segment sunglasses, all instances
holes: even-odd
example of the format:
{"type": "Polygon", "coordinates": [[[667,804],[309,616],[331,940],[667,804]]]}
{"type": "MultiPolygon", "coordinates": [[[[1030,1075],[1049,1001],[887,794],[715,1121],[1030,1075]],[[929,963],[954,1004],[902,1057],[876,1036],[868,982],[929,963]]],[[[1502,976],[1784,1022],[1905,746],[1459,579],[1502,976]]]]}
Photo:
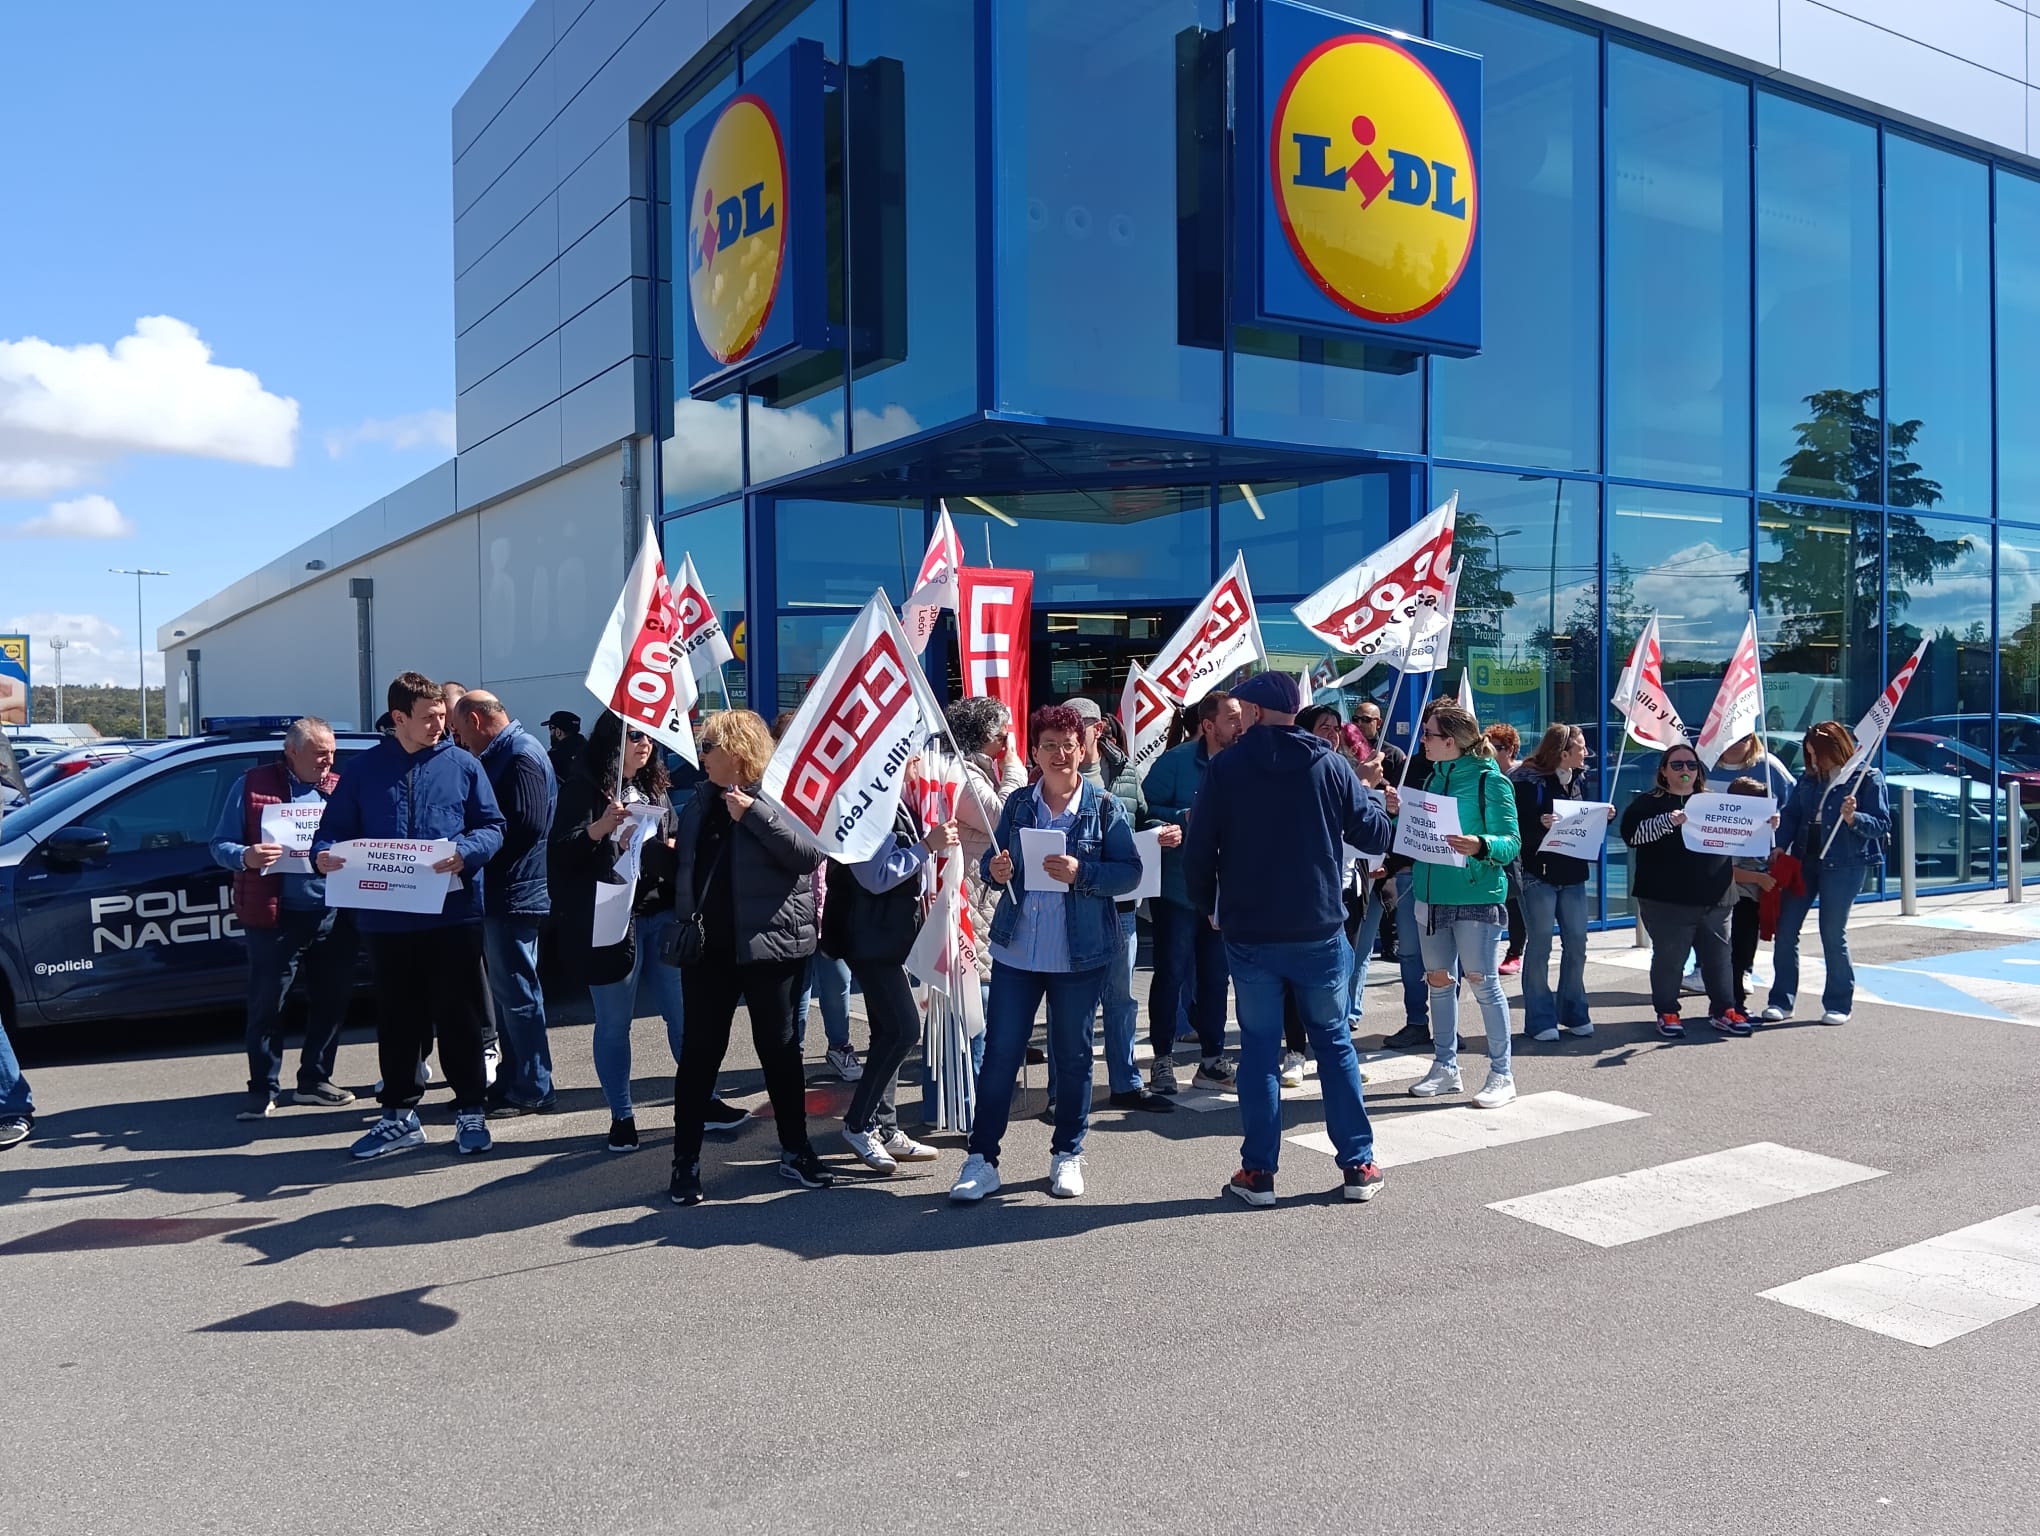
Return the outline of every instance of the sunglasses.
{"type": "Polygon", "coordinates": [[[1424,739],[1447,741],[1452,739],[1449,733],[1426,727],[1420,732],[1420,736],[1424,739]]]}
{"type": "Polygon", "coordinates": [[[1667,773],[1697,773],[1701,771],[1701,765],[1696,761],[1671,763],[1665,764],[1667,773]]]}
{"type": "Polygon", "coordinates": [[[632,728],[626,730],[626,739],[633,744],[641,743],[650,739],[647,733],[638,729],[632,728]]]}

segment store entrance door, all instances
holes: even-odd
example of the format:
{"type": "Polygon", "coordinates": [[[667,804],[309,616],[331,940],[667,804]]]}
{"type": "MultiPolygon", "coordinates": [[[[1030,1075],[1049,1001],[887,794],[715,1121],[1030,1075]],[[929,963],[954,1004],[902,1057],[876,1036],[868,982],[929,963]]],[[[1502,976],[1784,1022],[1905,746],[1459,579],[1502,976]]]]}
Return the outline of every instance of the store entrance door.
{"type": "Polygon", "coordinates": [[[1132,661],[1149,662],[1188,615],[1189,605],[1145,605],[1104,610],[1067,610],[1037,607],[1033,615],[1029,696],[1036,705],[1059,702],[1078,695],[1090,697],[1107,716],[1116,711],[1132,661]]]}

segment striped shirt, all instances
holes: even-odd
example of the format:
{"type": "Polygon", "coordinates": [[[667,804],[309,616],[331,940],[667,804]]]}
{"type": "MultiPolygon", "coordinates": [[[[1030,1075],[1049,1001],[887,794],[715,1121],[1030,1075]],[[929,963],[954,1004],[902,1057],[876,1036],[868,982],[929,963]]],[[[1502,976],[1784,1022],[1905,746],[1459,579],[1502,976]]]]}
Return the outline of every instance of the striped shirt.
{"type": "MultiPolygon", "coordinates": [[[[1072,971],[1068,934],[1068,887],[1056,881],[1050,891],[1026,890],[1020,897],[1016,923],[1008,943],[989,946],[994,963],[1034,972],[1066,974],[1072,971]]],[[[1027,824],[1038,828],[1063,831],[1066,838],[1075,825],[1082,792],[1072,795],[1063,815],[1052,817],[1037,785],[1030,793],[1033,816],[1027,824]]],[[[1018,848],[1009,850],[1018,862],[1018,848]]]]}

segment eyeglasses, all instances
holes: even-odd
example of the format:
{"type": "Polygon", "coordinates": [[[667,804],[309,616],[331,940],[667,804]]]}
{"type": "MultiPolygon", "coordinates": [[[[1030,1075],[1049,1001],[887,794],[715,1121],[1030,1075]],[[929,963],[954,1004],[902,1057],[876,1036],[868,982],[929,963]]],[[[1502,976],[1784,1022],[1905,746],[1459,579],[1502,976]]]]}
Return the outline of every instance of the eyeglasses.
{"type": "Polygon", "coordinates": [[[626,731],[627,740],[633,744],[641,743],[650,739],[646,732],[632,728],[626,731]]]}
{"type": "Polygon", "coordinates": [[[1080,743],[1072,741],[1053,742],[1044,740],[1037,743],[1036,751],[1049,756],[1056,757],[1072,755],[1081,751],[1080,743]]]}

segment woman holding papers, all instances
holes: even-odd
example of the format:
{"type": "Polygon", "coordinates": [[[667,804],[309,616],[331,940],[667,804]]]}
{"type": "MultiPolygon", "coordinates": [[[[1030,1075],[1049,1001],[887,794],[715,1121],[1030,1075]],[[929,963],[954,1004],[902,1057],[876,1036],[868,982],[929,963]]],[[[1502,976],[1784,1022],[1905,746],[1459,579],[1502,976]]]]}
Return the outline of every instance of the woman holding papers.
{"type": "MultiPolygon", "coordinates": [[[[1421,746],[1433,766],[1425,790],[1454,800],[1460,830],[1443,839],[1461,863],[1418,861],[1413,868],[1412,897],[1429,994],[1434,1066],[1410,1091],[1425,1098],[1463,1091],[1458,1060],[1458,986],[1452,971],[1455,963],[1478,1003],[1487,1035],[1490,1073],[1473,1102],[1478,1108],[1499,1108],[1514,1100],[1509,1010],[1497,971],[1505,932],[1506,866],[1519,855],[1520,843],[1515,797],[1473,715],[1451,703],[1432,707],[1421,728],[1421,746]]],[[[1400,813],[1400,796],[1390,794],[1390,809],[1400,813]]]]}
{"type": "Polygon", "coordinates": [[[1799,983],[1799,939],[1806,916],[1817,901],[1820,910],[1819,928],[1826,971],[1822,1024],[1847,1024],[1853,1005],[1853,968],[1848,946],[1847,924],[1851,906],[1873,868],[1882,861],[1882,846],[1890,831],[1889,803],[1881,773],[1862,764],[1850,769],[1857,745],[1846,725],[1832,720],[1811,726],[1803,740],[1804,772],[1781,810],[1777,846],[1799,861],[1803,890],[1796,894],[1789,888],[1782,897],[1774,948],[1773,981],[1763,1022],[1776,1023],[1791,1018],[1799,983]]]}
{"type": "Polygon", "coordinates": [[[1650,979],[1657,1033],[1668,1040],[1684,1037],[1679,1002],[1686,955],[1696,953],[1709,1000],[1709,1024],[1724,1035],[1747,1036],[1752,1032],[1748,1019],[1735,1005],[1728,928],[1730,909],[1722,904],[1732,879],[1730,858],[1689,848],[1683,835],[1688,800],[1706,789],[1704,769],[1693,748],[1678,744],[1661,755],[1654,787],[1636,796],[1621,818],[1621,833],[1632,849],[1631,887],[1641,921],[1652,942],[1650,979]]]}
{"type": "MultiPolygon", "coordinates": [[[[658,961],[660,942],[673,921],[673,835],[678,821],[668,797],[668,774],[651,738],[633,728],[626,736],[619,717],[606,711],[595,725],[575,770],[561,787],[548,847],[548,877],[554,907],[557,963],[565,980],[588,984],[594,1013],[592,1048],[596,1072],[613,1117],[606,1144],[611,1152],[628,1153],[639,1146],[631,1092],[631,1032],[640,975],[649,977],[677,1065],[684,1033],[679,973],[658,961]],[[619,789],[619,747],[623,770],[619,789]]],[[[724,1106],[723,1117],[748,1118],[724,1106]]]]}
{"type": "MultiPolygon", "coordinates": [[[[1587,887],[1594,865],[1584,859],[1542,849],[1547,835],[1560,819],[1562,808],[1583,803],[1589,750],[1584,733],[1577,725],[1553,725],[1511,776],[1522,840],[1522,908],[1527,931],[1522,978],[1526,1036],[1544,1044],[1558,1040],[1561,1032],[1585,1038],[1594,1034],[1585,986],[1588,904],[1587,887]],[[1555,999],[1550,983],[1549,965],[1554,923],[1561,942],[1560,978],[1555,999]]],[[[1607,807],[1606,820],[1613,820],[1614,808],[1607,807]]]]}
{"type": "Polygon", "coordinates": [[[1124,942],[1113,898],[1138,886],[1142,868],[1129,820],[1115,797],[1082,780],[1083,722],[1072,708],[1060,704],[1035,710],[1029,720],[1030,747],[1042,778],[1008,796],[981,873],[1001,891],[988,936],[993,959],[983,1071],[966,1160],[949,1194],[953,1201],[974,1202],[1001,1188],[998,1157],[1035,1012],[1047,1002],[1050,1069],[1056,1081],[1056,1114],[1050,1161],[1050,1194],[1067,1199],[1084,1193],[1081,1161],[1093,1081],[1091,1029],[1112,957],[1124,942]]]}

